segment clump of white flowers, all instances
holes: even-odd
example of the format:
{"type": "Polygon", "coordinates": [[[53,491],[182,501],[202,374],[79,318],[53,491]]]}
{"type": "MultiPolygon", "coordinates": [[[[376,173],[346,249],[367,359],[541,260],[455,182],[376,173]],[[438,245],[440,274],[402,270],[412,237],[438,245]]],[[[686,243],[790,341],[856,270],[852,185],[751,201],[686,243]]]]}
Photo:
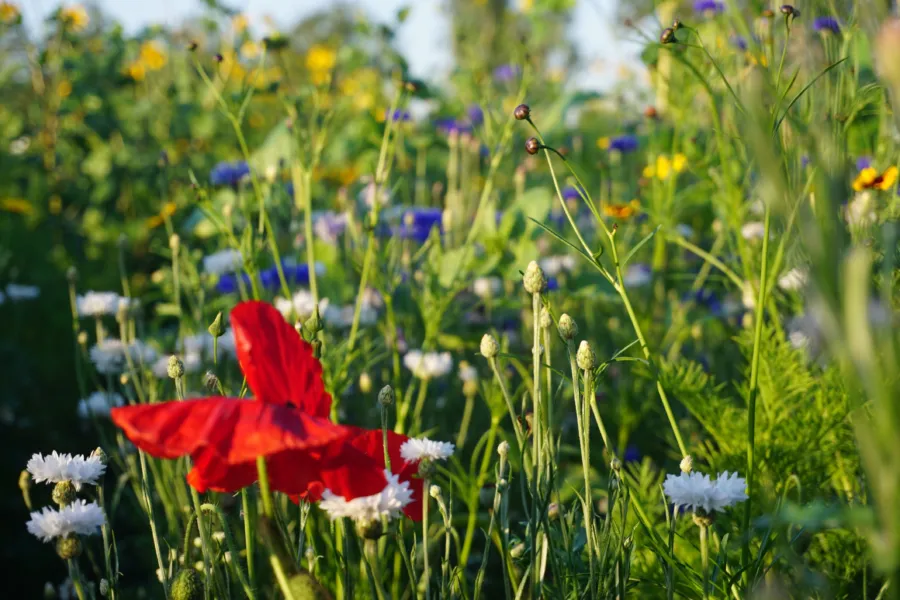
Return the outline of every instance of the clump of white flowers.
{"type": "Polygon", "coordinates": [[[547,276],[554,277],[561,273],[573,270],[576,264],[576,260],[574,256],[568,255],[559,255],[544,258],[540,260],[539,264],[541,268],[547,276]]]}
{"type": "Polygon", "coordinates": [[[385,470],[386,485],[382,491],[373,495],[348,500],[326,489],[323,494],[319,507],[329,515],[332,521],[341,518],[350,518],[360,525],[380,524],[382,519],[393,519],[401,516],[404,508],[412,502],[413,494],[408,481],[400,482],[399,477],[389,471],[385,470]]]}
{"type": "Polygon", "coordinates": [[[88,535],[95,534],[105,523],[105,516],[101,507],[96,503],[79,499],[57,510],[51,507],[46,507],[40,511],[31,513],[31,518],[26,525],[29,532],[44,542],[76,535],[88,535]]]}
{"type": "Polygon", "coordinates": [[[502,281],[497,277],[478,277],[473,282],[473,293],[480,298],[484,299],[498,296],[502,290],[502,281]]]}
{"type": "Polygon", "coordinates": [[[663,485],[664,492],[676,507],[689,509],[695,512],[700,511],[706,514],[722,510],[747,499],[746,488],[746,481],[735,473],[724,472],[719,474],[716,479],[711,480],[709,475],[691,471],[676,475],[668,474],[663,485]]]}
{"type": "Polygon", "coordinates": [[[87,397],[80,400],[77,408],[77,412],[80,417],[85,419],[91,417],[109,417],[111,408],[124,405],[124,400],[120,394],[113,392],[95,391],[87,397]]]}
{"type": "Polygon", "coordinates": [[[405,366],[412,372],[415,377],[422,379],[432,379],[443,376],[449,373],[453,366],[453,361],[449,352],[424,352],[420,350],[411,350],[404,357],[403,361],[405,366]]]}
{"type": "Polygon", "coordinates": [[[76,490],[80,490],[83,485],[97,485],[100,478],[105,472],[106,466],[99,455],[93,454],[87,457],[83,455],[60,454],[54,451],[48,455],[34,454],[27,464],[27,469],[36,483],[55,483],[70,482],[76,490]]]}
{"type": "Polygon", "coordinates": [[[808,270],[801,267],[795,267],[782,275],[778,280],[778,286],[785,291],[797,291],[803,288],[806,284],[808,280],[808,270]]]}
{"type": "Polygon", "coordinates": [[[749,240],[757,240],[762,239],[765,234],[765,227],[763,223],[759,222],[748,222],[743,225],[741,229],[741,234],[744,239],[749,240]]]}
{"type": "Polygon", "coordinates": [[[214,253],[203,258],[203,268],[206,273],[217,275],[236,272],[243,266],[243,258],[239,250],[229,249],[214,253]]]}
{"type": "Polygon", "coordinates": [[[76,297],[76,309],[79,317],[92,317],[97,318],[106,315],[114,315],[118,312],[120,304],[121,296],[114,292],[103,292],[89,291],[82,295],[76,297]]]}
{"type": "Polygon", "coordinates": [[[129,357],[136,366],[153,363],[157,356],[156,351],[151,347],[138,340],[127,345],[119,339],[104,339],[90,349],[90,357],[98,372],[105,375],[119,375],[127,369],[129,357]]]}
{"type": "MultiPolygon", "coordinates": [[[[275,298],[273,303],[276,308],[283,316],[288,317],[293,313],[297,318],[306,319],[312,315],[316,305],[312,294],[307,290],[303,289],[296,292],[290,300],[279,296],[275,298]]],[[[324,312],[328,309],[329,301],[326,297],[319,299],[319,309],[320,313],[324,312]]]]}
{"type": "Polygon", "coordinates": [[[401,456],[406,462],[411,463],[428,460],[426,461],[445,460],[452,456],[455,450],[455,444],[447,442],[435,441],[425,438],[418,439],[412,438],[407,440],[401,445],[400,452],[401,456]]]}

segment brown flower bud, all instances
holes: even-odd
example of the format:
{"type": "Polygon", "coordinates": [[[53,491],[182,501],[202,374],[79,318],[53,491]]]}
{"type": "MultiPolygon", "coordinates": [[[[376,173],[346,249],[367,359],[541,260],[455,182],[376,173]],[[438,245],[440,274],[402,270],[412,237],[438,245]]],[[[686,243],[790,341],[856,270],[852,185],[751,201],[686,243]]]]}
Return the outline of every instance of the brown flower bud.
{"type": "Polygon", "coordinates": [[[530,118],[530,107],[525,104],[520,104],[515,108],[514,113],[514,117],[518,120],[526,120],[530,118]]]}
{"type": "Polygon", "coordinates": [[[526,152],[531,155],[534,155],[538,153],[541,147],[541,145],[536,138],[532,137],[527,140],[525,146],[526,152]]]}

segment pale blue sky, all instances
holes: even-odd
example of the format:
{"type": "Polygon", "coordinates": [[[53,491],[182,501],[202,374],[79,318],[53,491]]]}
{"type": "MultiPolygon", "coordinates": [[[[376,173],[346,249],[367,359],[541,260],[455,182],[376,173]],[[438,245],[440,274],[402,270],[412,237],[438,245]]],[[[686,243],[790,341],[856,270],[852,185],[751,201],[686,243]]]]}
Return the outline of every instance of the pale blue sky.
{"type": "MultiPolygon", "coordinates": [[[[352,3],[379,22],[392,22],[398,9],[404,6],[411,6],[410,18],[398,29],[397,44],[410,64],[414,75],[428,79],[447,72],[449,57],[445,49],[449,43],[442,0],[357,0],[352,3]]],[[[570,32],[585,58],[586,66],[573,83],[578,88],[604,88],[615,75],[620,64],[636,65],[637,46],[617,39],[613,33],[615,0],[578,0],[570,32]]],[[[95,0],[98,5],[132,31],[151,23],[175,25],[202,11],[201,3],[196,0],[95,0]]],[[[251,23],[262,25],[263,17],[267,14],[286,26],[305,16],[334,4],[334,0],[226,0],[225,4],[241,10],[250,17],[251,23]]],[[[26,22],[38,28],[41,18],[58,5],[59,0],[25,0],[20,3],[26,22]]]]}

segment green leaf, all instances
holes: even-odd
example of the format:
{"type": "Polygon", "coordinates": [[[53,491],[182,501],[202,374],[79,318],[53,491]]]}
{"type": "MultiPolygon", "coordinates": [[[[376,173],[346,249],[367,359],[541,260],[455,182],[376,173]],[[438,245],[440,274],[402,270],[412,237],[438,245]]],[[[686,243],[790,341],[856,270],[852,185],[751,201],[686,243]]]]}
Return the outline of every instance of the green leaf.
{"type": "Polygon", "coordinates": [[[628,264],[631,259],[641,247],[647,243],[660,229],[662,225],[658,225],[658,226],[633,247],[622,262],[622,267],[624,268],[628,264]]]}

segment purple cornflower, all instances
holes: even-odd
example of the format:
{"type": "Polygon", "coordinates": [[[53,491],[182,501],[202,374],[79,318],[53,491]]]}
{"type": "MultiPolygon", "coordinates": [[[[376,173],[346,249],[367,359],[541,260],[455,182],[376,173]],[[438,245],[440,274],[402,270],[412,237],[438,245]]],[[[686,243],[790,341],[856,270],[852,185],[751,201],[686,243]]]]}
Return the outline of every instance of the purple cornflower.
{"type": "Polygon", "coordinates": [[[502,83],[512,81],[520,74],[520,70],[518,66],[510,64],[497,66],[493,71],[493,76],[495,81],[502,83]]]}
{"type": "Polygon", "coordinates": [[[390,120],[396,122],[407,122],[411,120],[411,116],[409,112],[401,109],[395,109],[392,115],[390,109],[385,110],[385,120],[390,120]]]}
{"type": "Polygon", "coordinates": [[[630,153],[638,149],[639,143],[636,136],[628,134],[618,136],[614,137],[610,140],[609,151],[613,151],[614,150],[624,154],[630,153]]]}
{"type": "Polygon", "coordinates": [[[801,156],[801,164],[802,168],[805,168],[809,166],[810,160],[809,156],[805,154],[801,156]]]}
{"type": "Polygon", "coordinates": [[[872,162],[872,158],[869,156],[862,156],[856,159],[856,167],[858,171],[862,171],[864,169],[871,167],[872,162]]]}
{"type": "Polygon", "coordinates": [[[236,186],[244,178],[250,174],[250,169],[248,164],[244,161],[238,161],[232,162],[224,161],[215,165],[211,171],[210,176],[210,182],[214,185],[223,185],[236,186]]]}
{"type": "Polygon", "coordinates": [[[577,200],[581,198],[578,188],[571,186],[566,186],[562,191],[563,199],[568,200],[577,200]]]}
{"type": "Polygon", "coordinates": [[[814,19],[812,26],[814,31],[821,32],[826,32],[836,34],[840,34],[840,27],[836,18],[829,16],[822,16],[814,19]]]}
{"type": "Polygon", "coordinates": [[[448,135],[452,133],[459,134],[472,132],[472,126],[467,123],[452,117],[445,117],[434,120],[434,124],[438,131],[448,135]]]}
{"type": "Polygon", "coordinates": [[[484,113],[481,107],[477,104],[473,104],[468,107],[467,111],[469,120],[473,126],[478,126],[482,124],[484,120],[484,113]]]}
{"type": "MultiPolygon", "coordinates": [[[[309,269],[306,263],[298,264],[287,261],[282,261],[282,268],[286,282],[295,285],[305,285],[309,283],[309,269]]],[[[238,276],[242,279],[246,286],[250,287],[250,277],[245,273],[239,274],[228,274],[220,276],[215,288],[218,292],[224,294],[238,292],[238,276]]],[[[280,280],[276,266],[272,266],[259,272],[259,279],[264,289],[275,290],[280,289],[280,280]]],[[[316,274],[324,274],[324,266],[316,262],[316,274]]]]}
{"type": "Polygon", "coordinates": [[[733,46],[738,49],[742,51],[746,51],[748,47],[748,43],[747,43],[746,39],[741,36],[737,35],[732,35],[730,39],[733,46]]]}
{"type": "Polygon", "coordinates": [[[414,208],[404,212],[399,226],[392,229],[392,233],[404,239],[413,239],[420,243],[424,243],[431,234],[432,229],[437,228],[442,232],[442,210],[438,208],[414,208]]]}
{"type": "Polygon", "coordinates": [[[717,0],[695,0],[693,7],[696,12],[709,13],[719,13],[724,11],[724,4],[717,0]]]}

